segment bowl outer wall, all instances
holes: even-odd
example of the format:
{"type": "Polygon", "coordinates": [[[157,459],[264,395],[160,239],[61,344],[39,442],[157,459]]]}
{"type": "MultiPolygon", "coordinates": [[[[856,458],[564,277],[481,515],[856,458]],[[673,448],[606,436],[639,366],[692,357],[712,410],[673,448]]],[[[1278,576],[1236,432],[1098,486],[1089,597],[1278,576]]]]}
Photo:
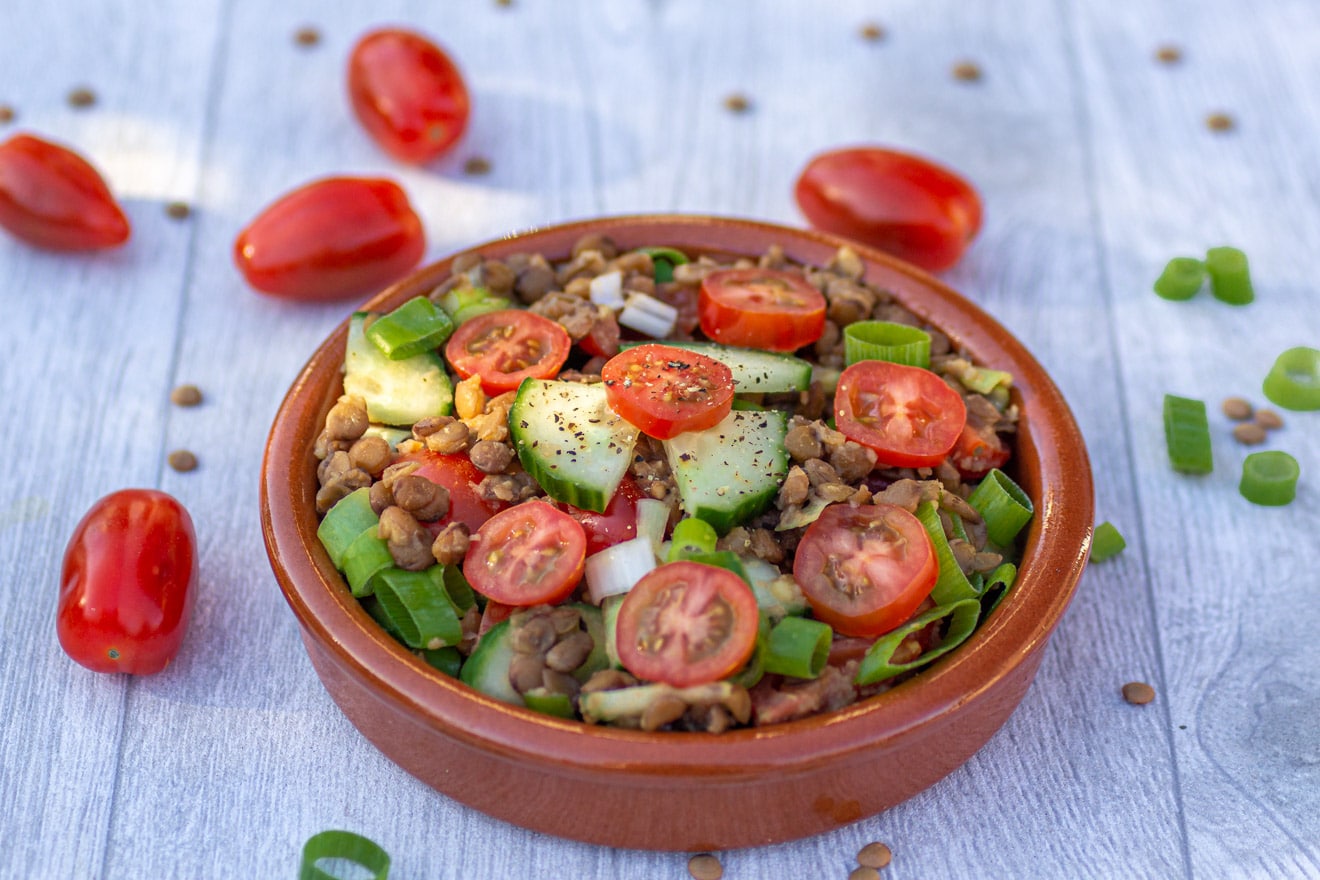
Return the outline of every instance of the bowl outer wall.
{"type": "MultiPolygon", "coordinates": [[[[894,292],[899,301],[964,347],[980,362],[1012,372],[1022,415],[1016,453],[1017,477],[1036,504],[1014,592],[963,646],[904,685],[840,711],[771,727],[715,735],[636,732],[560,721],[497,702],[431,669],[383,632],[352,597],[316,539],[314,439],[338,393],[346,321],[322,344],[288,392],[273,425],[262,465],[262,523],[273,570],[302,629],[309,654],[328,691],[363,734],[401,767],[440,791],[499,818],[547,833],[615,846],[661,849],[718,849],[795,839],[871,815],[916,794],[961,765],[1000,727],[1019,703],[1036,672],[1044,645],[1069,603],[1089,552],[1094,493],[1083,439],[1058,389],[1022,345],[982,311],[926,273],[886,255],[852,244],[867,264],[867,280],[894,292]]],[[[756,255],[776,243],[794,260],[823,266],[845,241],[829,235],[739,219],[669,215],[596,219],[535,230],[470,248],[492,258],[533,251],[562,257],[583,234],[606,233],[623,248],[667,244],[684,250],[756,255]]],[[[430,290],[448,275],[451,258],[428,266],[373,298],[363,308],[387,309],[430,290]]]]}

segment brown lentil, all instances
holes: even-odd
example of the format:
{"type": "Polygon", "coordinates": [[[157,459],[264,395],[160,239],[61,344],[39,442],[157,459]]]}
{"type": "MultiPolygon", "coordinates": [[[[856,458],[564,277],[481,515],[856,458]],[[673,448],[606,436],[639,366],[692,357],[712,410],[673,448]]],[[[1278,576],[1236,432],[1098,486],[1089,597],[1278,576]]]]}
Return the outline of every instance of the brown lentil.
{"type": "Polygon", "coordinates": [[[688,861],[688,869],[690,876],[696,880],[720,880],[723,875],[723,867],[717,856],[707,853],[693,855],[688,861]]]}
{"type": "Polygon", "coordinates": [[[492,170],[492,163],[487,158],[480,156],[472,156],[465,161],[463,167],[463,172],[468,175],[473,176],[479,176],[487,174],[492,170]]]}
{"type": "Polygon", "coordinates": [[[1284,423],[1282,418],[1279,413],[1271,409],[1260,409],[1255,414],[1255,423],[1267,430],[1275,430],[1283,427],[1284,423]]]}
{"type": "Polygon", "coordinates": [[[955,79],[965,82],[973,82],[981,80],[983,76],[982,68],[976,63],[971,61],[962,61],[955,64],[952,69],[952,73],[955,79]]]}
{"type": "Polygon", "coordinates": [[[191,451],[181,449],[170,452],[167,458],[168,463],[171,468],[178,472],[188,472],[193,470],[198,466],[198,461],[196,457],[191,451]]]}
{"type": "Polygon", "coordinates": [[[860,30],[860,35],[865,41],[876,42],[882,40],[886,37],[886,32],[883,26],[874,22],[868,22],[863,25],[860,30]]]}
{"type": "Polygon", "coordinates": [[[15,109],[9,105],[0,105],[0,124],[5,124],[13,121],[17,116],[15,109]]]}
{"type": "Polygon", "coordinates": [[[187,219],[191,216],[192,208],[187,202],[175,200],[167,203],[165,207],[165,212],[169,218],[177,220],[183,220],[187,219]]]}
{"type": "Polygon", "coordinates": [[[880,874],[875,868],[867,866],[862,866],[854,869],[850,872],[848,880],[879,880],[880,874]]]}
{"type": "Polygon", "coordinates": [[[1156,51],[1155,56],[1158,61],[1165,64],[1176,64],[1182,60],[1182,51],[1177,45],[1167,44],[1159,47],[1156,51]]]}
{"type": "Polygon", "coordinates": [[[94,91],[86,87],[77,87],[69,92],[66,98],[67,102],[71,107],[80,108],[86,108],[94,105],[97,101],[97,97],[94,91]]]}
{"type": "Polygon", "coordinates": [[[1130,682],[1122,686],[1122,695],[1127,702],[1136,705],[1143,705],[1155,700],[1155,691],[1151,686],[1143,682],[1130,682]]]}
{"type": "Polygon", "coordinates": [[[1236,120],[1230,115],[1223,112],[1210,113],[1206,118],[1206,125],[1211,131],[1220,132],[1225,132],[1236,128],[1236,120]]]}
{"type": "Polygon", "coordinates": [[[729,95],[725,98],[723,103],[725,108],[733,113],[739,114],[747,112],[751,107],[751,103],[749,98],[743,94],[739,93],[734,93],[729,95]]]}
{"type": "Polygon", "coordinates": [[[1266,429],[1257,422],[1241,422],[1233,428],[1232,434],[1235,440],[1244,445],[1257,445],[1263,443],[1266,439],[1266,429]]]}
{"type": "Polygon", "coordinates": [[[313,26],[304,26],[297,29],[294,34],[294,41],[296,45],[303,47],[310,47],[318,45],[321,41],[322,37],[320,30],[313,26]]]}
{"type": "Polygon", "coordinates": [[[460,522],[451,522],[442,528],[436,536],[431,548],[432,554],[436,561],[443,565],[457,565],[464,560],[470,541],[470,534],[468,526],[460,522]]]}
{"type": "Polygon", "coordinates": [[[183,407],[192,407],[200,404],[203,399],[202,393],[196,385],[190,384],[184,384],[176,387],[170,392],[170,401],[175,405],[183,407]]]}
{"type": "Polygon", "coordinates": [[[872,868],[877,870],[888,866],[892,859],[892,852],[886,844],[877,841],[866,845],[857,853],[857,861],[860,866],[872,868]]]}
{"type": "Polygon", "coordinates": [[[1240,397],[1229,397],[1222,402],[1221,407],[1223,414],[1228,418],[1235,421],[1245,421],[1253,416],[1253,408],[1249,401],[1240,397]]]}

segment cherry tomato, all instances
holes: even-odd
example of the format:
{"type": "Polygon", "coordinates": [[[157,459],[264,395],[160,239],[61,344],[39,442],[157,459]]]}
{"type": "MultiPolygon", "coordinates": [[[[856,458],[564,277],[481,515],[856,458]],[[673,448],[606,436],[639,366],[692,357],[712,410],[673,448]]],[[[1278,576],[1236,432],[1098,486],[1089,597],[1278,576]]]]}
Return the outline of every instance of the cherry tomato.
{"type": "Polygon", "coordinates": [[[759,621],[756,599],[748,584],[729,570],[688,560],[664,564],[644,576],[623,598],[617,618],[617,649],[621,665],[640,679],[683,687],[716,681],[734,673],[747,663],[755,647],[759,621]]]}
{"type": "Polygon", "coordinates": [[[948,456],[950,462],[954,465],[965,480],[978,480],[984,477],[991,469],[1004,466],[1010,457],[1010,450],[991,425],[974,425],[969,418],[948,456]]]}
{"type": "Polygon", "coordinates": [[[146,675],[162,671],[176,655],[184,638],[192,610],[198,573],[195,530],[188,512],[177,500],[165,493],[146,489],[128,489],[113,493],[96,502],[76,527],[64,555],[57,614],[57,633],[62,648],[73,660],[93,671],[146,675]]]}
{"type": "Polygon", "coordinates": [[[493,395],[516,389],[524,378],[546,379],[555,376],[567,358],[571,345],[570,337],[560,324],[540,315],[520,309],[509,309],[484,313],[461,323],[446,344],[445,357],[461,379],[480,374],[483,391],[493,395]]]}
{"type": "Polygon", "coordinates": [[[417,264],[425,251],[425,232],[404,191],[391,180],[341,177],[317,180],[286,194],[265,208],[236,238],[233,259],[249,284],[258,291],[282,298],[307,301],[327,301],[371,293],[398,279],[417,264]]]}
{"type": "Polygon", "coordinates": [[[557,603],[570,595],[582,577],[586,552],[586,537],[582,526],[569,515],[542,501],[530,500],[492,516],[473,536],[463,563],[463,571],[473,589],[496,601],[515,606],[557,603]]]}
{"type": "Polygon", "coordinates": [[[483,635],[499,623],[509,618],[517,610],[516,606],[508,605],[490,598],[482,610],[482,613],[478,627],[478,636],[483,635]]]}
{"type": "Polygon", "coordinates": [[[611,357],[618,353],[621,336],[621,329],[613,313],[607,312],[597,318],[586,336],[579,340],[578,344],[584,352],[592,356],[611,357]]]}
{"type": "Polygon", "coordinates": [[[563,503],[555,505],[579,522],[583,527],[587,541],[586,555],[591,555],[619,543],[637,537],[637,501],[647,497],[631,477],[625,476],[607,505],[603,513],[585,510],[563,503]]]}
{"type": "Polygon", "coordinates": [[[908,619],[932,590],[938,577],[938,565],[930,539],[920,521],[905,509],[888,503],[853,507],[844,503],[829,505],[807,529],[797,549],[793,569],[794,576],[812,608],[815,617],[831,625],[836,632],[846,636],[871,637],[886,633],[908,619]]]}
{"type": "Polygon", "coordinates": [[[826,152],[812,158],[795,183],[795,198],[800,209],[814,227],[882,249],[932,272],[953,266],[980,230],[982,215],[981,199],[971,185],[956,173],[921,157],[883,148],[861,147],[826,152]]]}
{"type": "Polygon", "coordinates": [[[446,515],[434,523],[426,523],[427,527],[436,532],[451,522],[457,521],[467,525],[471,533],[475,533],[487,520],[505,506],[497,501],[485,499],[478,493],[477,488],[486,475],[475,466],[465,453],[445,454],[424,449],[398,457],[400,461],[419,461],[419,466],[414,473],[446,488],[450,494],[450,509],[446,515]]]}
{"type": "Polygon", "coordinates": [[[771,269],[747,268],[714,271],[705,277],[700,287],[698,307],[701,330],[711,339],[722,344],[792,352],[819,339],[825,323],[826,303],[822,294],[800,275],[771,269]]]}
{"type": "Polygon", "coordinates": [[[388,153],[406,162],[424,163],[446,152],[458,141],[467,127],[470,111],[469,95],[462,74],[449,56],[428,39],[416,33],[398,29],[384,29],[365,34],[352,49],[348,66],[348,91],[354,112],[371,137],[388,153]]]}
{"type": "Polygon", "coordinates": [[[0,226],[21,240],[42,248],[67,251],[103,249],[123,245],[130,237],[130,224],[102,177],[85,159],[67,148],[27,134],[18,134],[0,144],[0,226]]]}
{"type": "Polygon", "coordinates": [[[734,394],[733,375],[726,365],[706,355],[670,346],[651,343],[630,348],[610,359],[604,366],[601,373],[609,406],[624,419],[648,435],[657,439],[668,439],[685,432],[706,429],[718,424],[730,411],[734,394]]]}
{"type": "Polygon", "coordinates": [[[966,420],[966,407],[960,395],[930,370],[882,361],[860,361],[845,369],[839,379],[835,400],[836,428],[850,439],[874,450],[879,464],[900,467],[934,467],[944,459],[960,435],[966,420]]]}

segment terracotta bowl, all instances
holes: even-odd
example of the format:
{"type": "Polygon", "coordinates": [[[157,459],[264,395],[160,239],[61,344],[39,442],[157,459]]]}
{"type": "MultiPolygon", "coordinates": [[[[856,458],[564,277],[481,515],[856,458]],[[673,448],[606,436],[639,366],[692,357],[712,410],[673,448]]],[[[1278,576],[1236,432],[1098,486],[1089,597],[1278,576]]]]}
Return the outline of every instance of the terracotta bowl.
{"type": "MultiPolygon", "coordinates": [[[[823,832],[883,811],[930,786],[959,767],[997,731],[1021,701],[1036,672],[1046,644],[1071,599],[1088,555],[1093,511],[1093,483],[1082,437],[1059,390],[1022,345],[982,311],[922,271],[880,253],[859,248],[870,281],[891,289],[908,308],[944,330],[980,362],[1013,373],[1021,416],[1015,474],[1036,505],[1014,591],[967,642],[924,672],[890,691],[831,714],[728,734],[646,733],[562,721],[498,702],[425,665],[387,635],[359,606],[316,539],[314,440],[339,393],[346,321],[318,349],[294,382],[276,416],[263,461],[261,496],[264,537],[275,575],[300,625],[309,657],[328,692],[353,724],[391,760],[439,792],[495,817],[548,834],[617,847],[669,850],[709,850],[775,843],[823,832]]],[[[797,261],[824,265],[843,242],[828,235],[743,220],[680,216],[642,216],[577,222],[518,234],[474,248],[490,258],[532,251],[563,258],[583,234],[605,233],[623,248],[668,244],[687,251],[758,255],[775,243],[797,261]]],[[[449,274],[450,259],[428,266],[370,300],[369,308],[388,309],[431,289],[449,274]]]]}

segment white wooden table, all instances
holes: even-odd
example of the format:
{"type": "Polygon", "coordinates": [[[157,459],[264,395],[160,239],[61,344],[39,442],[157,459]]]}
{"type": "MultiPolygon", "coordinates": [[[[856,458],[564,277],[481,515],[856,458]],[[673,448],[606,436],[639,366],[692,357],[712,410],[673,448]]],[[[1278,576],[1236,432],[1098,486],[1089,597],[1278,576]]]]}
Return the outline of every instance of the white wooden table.
{"type": "Polygon", "coordinates": [[[77,146],[104,171],[135,224],[128,247],[95,257],[40,253],[0,235],[0,300],[5,327],[0,396],[6,466],[0,499],[0,877],[294,877],[303,841],[326,827],[352,828],[393,853],[395,878],[686,877],[686,854],[621,852],[548,838],[489,819],[425,788],[389,763],[350,726],[318,684],[266,561],[258,525],[257,475],[265,435],[278,402],[307,355],[352,305],[294,306],[252,294],[230,263],[235,232],[276,194],[336,171],[391,175],[406,187],[428,226],[430,258],[520,228],[595,214],[681,210],[800,223],[790,185],[810,154],[836,145],[874,141],[927,153],[964,172],[982,191],[988,219],[976,246],[945,278],[1013,329],[1059,381],[1086,435],[1098,486],[1097,519],[1116,522],[1130,543],[1122,557],[1090,568],[1021,709],[975,758],[936,787],[883,815],[798,843],[722,854],[726,878],[846,877],[862,844],[882,839],[895,851],[885,877],[1320,878],[1320,413],[1291,414],[1269,443],[1299,458],[1303,485],[1290,508],[1253,508],[1235,490],[1243,448],[1232,441],[1217,402],[1232,393],[1263,403],[1259,383],[1279,351],[1320,343],[1320,5],[1313,0],[1017,0],[1013,2],[617,2],[349,0],[4,0],[0,8],[0,100],[18,113],[0,132],[32,131],[77,146]],[[183,500],[198,523],[202,578],[193,626],[179,658],[162,676],[135,679],[84,672],[59,650],[53,624],[60,560],[71,528],[94,499],[123,486],[159,487],[183,500]],[[458,152],[428,168],[400,167],[377,150],[349,115],[342,85],[347,48],[370,25],[401,22],[431,33],[459,59],[474,95],[474,123],[458,152]],[[1149,290],[1166,259],[1228,242],[1249,253],[1259,299],[1250,307],[1160,301],[1149,290]],[[1207,400],[1215,439],[1215,473],[1198,479],[1172,473],[1166,459],[1159,411],[1165,391],[1207,400]],[[204,390],[201,408],[172,408],[167,393],[182,382],[204,390]],[[1155,703],[1129,706],[1118,689],[1136,679],[1156,687],[1155,703]],[[181,447],[197,453],[199,469],[176,474],[165,457],[181,447]],[[70,108],[65,96],[80,85],[96,92],[94,107],[70,108]],[[958,81],[950,72],[963,59],[982,66],[981,81],[958,81]],[[321,29],[321,44],[302,48],[292,37],[305,24],[321,29]],[[1233,115],[1234,130],[1211,132],[1204,120],[1217,110],[1233,115]],[[750,98],[751,112],[734,114],[722,102],[733,92],[750,98]],[[464,175],[469,156],[489,159],[489,175],[464,175]],[[182,222],[163,210],[174,199],[195,207],[182,222]],[[1182,48],[1181,64],[1155,60],[1163,44],[1182,48]],[[859,36],[872,20],[887,31],[879,42],[859,36]]]}

